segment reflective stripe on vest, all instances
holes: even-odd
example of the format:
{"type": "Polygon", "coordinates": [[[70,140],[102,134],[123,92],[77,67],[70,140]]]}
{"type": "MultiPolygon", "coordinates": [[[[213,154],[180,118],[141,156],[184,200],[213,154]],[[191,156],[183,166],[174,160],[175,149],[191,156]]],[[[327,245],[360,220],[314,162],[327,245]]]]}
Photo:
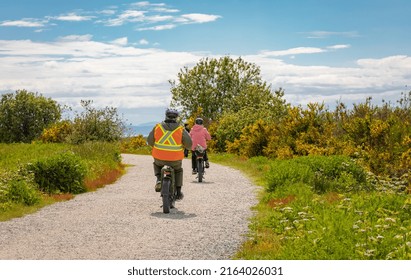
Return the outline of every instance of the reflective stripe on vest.
{"type": "Polygon", "coordinates": [[[155,140],[154,146],[152,152],[153,157],[162,160],[170,161],[181,160],[184,158],[184,149],[182,143],[182,135],[183,127],[181,126],[177,127],[175,130],[171,131],[165,130],[161,124],[157,124],[154,134],[155,140]]]}

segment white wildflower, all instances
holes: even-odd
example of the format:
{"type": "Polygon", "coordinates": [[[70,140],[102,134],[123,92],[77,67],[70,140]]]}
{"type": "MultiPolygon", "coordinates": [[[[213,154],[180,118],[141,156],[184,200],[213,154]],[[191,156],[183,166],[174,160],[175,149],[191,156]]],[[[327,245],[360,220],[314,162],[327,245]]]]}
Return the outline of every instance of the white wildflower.
{"type": "Polygon", "coordinates": [[[387,222],[391,222],[394,223],[397,221],[393,218],[387,217],[389,218],[385,218],[386,223],[387,222]]]}

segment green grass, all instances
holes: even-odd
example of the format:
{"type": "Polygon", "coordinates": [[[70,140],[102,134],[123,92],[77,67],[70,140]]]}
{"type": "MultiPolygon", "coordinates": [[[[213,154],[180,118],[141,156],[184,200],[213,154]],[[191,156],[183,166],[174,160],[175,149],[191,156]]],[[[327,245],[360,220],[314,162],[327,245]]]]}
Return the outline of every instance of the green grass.
{"type": "Polygon", "coordinates": [[[58,199],[48,196],[44,196],[39,203],[31,206],[24,205],[16,203],[10,203],[7,207],[7,208],[2,210],[0,207],[0,222],[10,220],[10,219],[22,217],[29,214],[33,213],[46,206],[59,201],[58,199]]]}
{"type": "Polygon", "coordinates": [[[210,154],[210,160],[242,170],[255,183],[263,187],[259,197],[259,203],[254,207],[255,215],[251,221],[249,237],[235,257],[239,259],[330,260],[360,260],[411,259],[411,196],[400,186],[384,181],[373,180],[370,174],[364,173],[356,163],[343,163],[346,159],[333,157],[301,158],[285,161],[273,161],[263,158],[242,159],[232,155],[218,155],[210,154]]]}
{"type": "Polygon", "coordinates": [[[51,158],[57,155],[72,152],[77,155],[86,167],[86,173],[84,182],[85,186],[88,191],[93,191],[97,188],[113,182],[123,174],[124,168],[121,164],[120,159],[120,150],[118,143],[91,142],[79,145],[59,144],[44,144],[40,143],[26,144],[0,144],[0,173],[2,177],[0,180],[0,221],[4,221],[12,218],[19,217],[33,212],[40,208],[55,202],[70,199],[74,196],[69,193],[45,194],[37,190],[32,178],[28,175],[19,175],[19,169],[23,170],[27,164],[51,158]]]}
{"type": "Polygon", "coordinates": [[[34,160],[43,159],[70,149],[70,145],[62,144],[21,144],[23,143],[6,144],[0,143],[0,170],[17,170],[21,165],[25,164],[34,160]]]}

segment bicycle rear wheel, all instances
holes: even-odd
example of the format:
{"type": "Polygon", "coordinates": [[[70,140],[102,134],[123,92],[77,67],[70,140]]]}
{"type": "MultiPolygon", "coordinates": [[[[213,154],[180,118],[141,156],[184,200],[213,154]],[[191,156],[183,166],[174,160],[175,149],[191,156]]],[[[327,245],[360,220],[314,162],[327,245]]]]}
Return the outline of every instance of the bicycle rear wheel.
{"type": "Polygon", "coordinates": [[[204,170],[203,159],[198,159],[197,162],[197,166],[198,178],[198,182],[202,182],[204,173],[204,170]]]}
{"type": "Polygon", "coordinates": [[[161,195],[162,195],[163,209],[163,213],[169,213],[172,206],[170,202],[170,197],[172,194],[170,193],[171,181],[168,179],[163,179],[161,195]]]}

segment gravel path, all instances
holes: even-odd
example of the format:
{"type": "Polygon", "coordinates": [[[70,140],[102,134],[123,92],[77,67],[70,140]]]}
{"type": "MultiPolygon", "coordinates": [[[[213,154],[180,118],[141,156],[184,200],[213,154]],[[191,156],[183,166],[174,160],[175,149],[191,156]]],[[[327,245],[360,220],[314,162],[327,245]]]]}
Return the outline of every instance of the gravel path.
{"type": "Polygon", "coordinates": [[[124,176],[115,183],[92,193],[78,195],[70,201],[53,204],[31,215],[5,222],[0,222],[0,259],[31,259],[35,260],[48,259],[55,260],[90,259],[94,260],[165,259],[191,259],[195,260],[216,259],[230,259],[244,240],[248,229],[249,218],[253,215],[250,207],[256,204],[256,188],[236,170],[212,163],[202,183],[197,183],[191,172],[191,162],[188,158],[183,161],[184,173],[184,200],[176,203],[176,208],[171,210],[170,214],[163,214],[161,206],[162,202],[158,193],[154,192],[154,180],[151,156],[123,155],[123,162],[131,165],[124,176]]]}

